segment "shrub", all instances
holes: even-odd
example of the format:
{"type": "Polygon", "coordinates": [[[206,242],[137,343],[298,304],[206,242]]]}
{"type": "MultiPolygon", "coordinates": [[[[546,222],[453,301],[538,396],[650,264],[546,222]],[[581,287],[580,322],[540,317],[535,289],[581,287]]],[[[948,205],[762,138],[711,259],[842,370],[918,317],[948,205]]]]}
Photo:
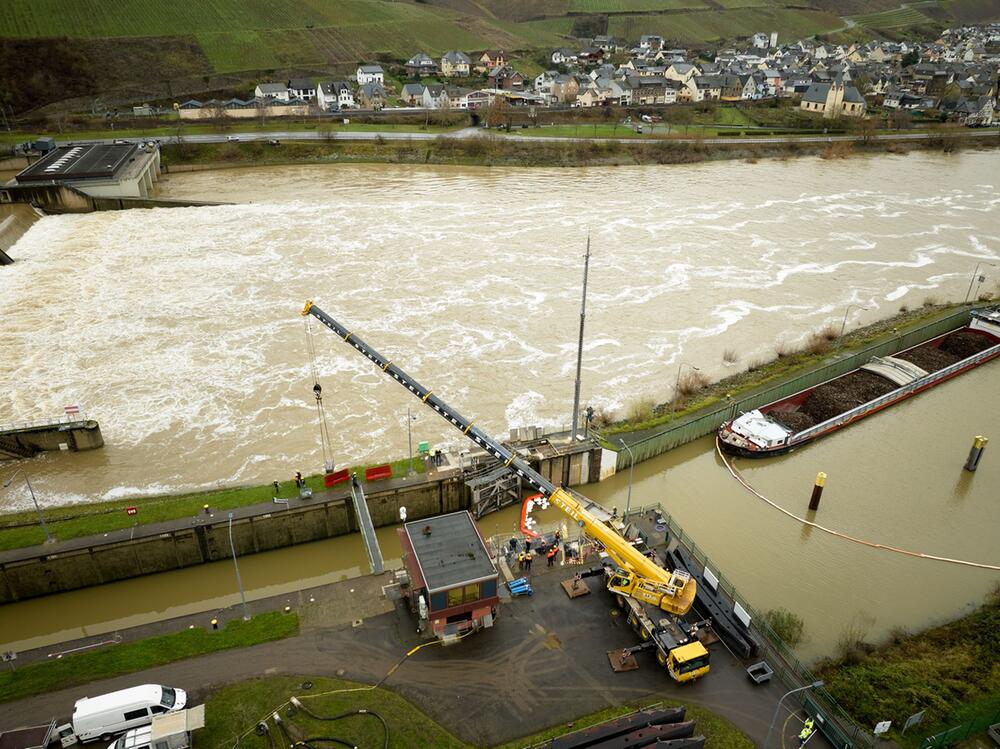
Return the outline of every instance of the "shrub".
{"type": "Polygon", "coordinates": [[[646,421],[652,418],[655,405],[651,397],[642,397],[630,403],[628,407],[628,420],[632,422],[639,422],[646,421]]]}
{"type": "Polygon", "coordinates": [[[609,408],[599,408],[595,409],[591,424],[597,428],[603,428],[615,422],[615,415],[609,408]]]}
{"type": "Polygon", "coordinates": [[[787,357],[795,353],[794,347],[786,341],[780,340],[775,343],[774,349],[776,354],[779,359],[787,357]]]}
{"type": "Polygon", "coordinates": [[[784,608],[765,611],[764,619],[775,633],[789,646],[794,647],[802,641],[804,632],[804,622],[800,617],[784,608]]]}
{"type": "Polygon", "coordinates": [[[904,304],[900,306],[898,310],[900,313],[904,313],[908,312],[908,305],[904,304]]]}
{"type": "Polygon", "coordinates": [[[810,354],[820,354],[829,351],[831,347],[830,341],[820,332],[814,332],[808,337],[804,346],[804,350],[810,354]]]}
{"type": "Polygon", "coordinates": [[[723,351],[722,358],[723,362],[730,365],[734,364],[739,360],[739,356],[737,351],[733,348],[728,348],[723,351]]]}
{"type": "Polygon", "coordinates": [[[705,374],[699,370],[693,370],[689,369],[680,376],[677,382],[677,395],[689,396],[697,392],[703,388],[708,384],[709,380],[705,374]]]}
{"type": "Polygon", "coordinates": [[[923,301],[923,306],[928,308],[937,306],[941,303],[937,296],[929,295],[923,301]]]}

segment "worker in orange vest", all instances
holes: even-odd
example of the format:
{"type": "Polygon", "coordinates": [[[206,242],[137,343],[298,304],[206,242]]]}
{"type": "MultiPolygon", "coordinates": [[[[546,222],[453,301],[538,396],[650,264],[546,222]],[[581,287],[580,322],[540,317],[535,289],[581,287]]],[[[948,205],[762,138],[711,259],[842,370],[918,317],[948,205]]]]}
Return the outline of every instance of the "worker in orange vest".
{"type": "Polygon", "coordinates": [[[554,567],[554,561],[558,550],[557,546],[553,545],[547,553],[547,567],[554,567]]]}

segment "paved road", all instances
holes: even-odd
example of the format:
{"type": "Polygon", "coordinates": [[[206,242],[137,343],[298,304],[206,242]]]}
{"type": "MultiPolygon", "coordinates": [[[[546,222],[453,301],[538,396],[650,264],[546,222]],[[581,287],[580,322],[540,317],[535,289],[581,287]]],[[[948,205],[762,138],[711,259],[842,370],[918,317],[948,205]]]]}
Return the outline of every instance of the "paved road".
{"type": "MultiPolygon", "coordinates": [[[[221,143],[236,137],[239,142],[280,141],[321,141],[330,140],[369,141],[381,138],[387,141],[427,141],[439,138],[467,138],[491,134],[489,130],[470,128],[439,133],[414,132],[336,131],[327,136],[315,131],[274,131],[241,133],[235,136],[221,133],[159,137],[161,143],[189,143],[194,144],[221,143]]],[[[543,142],[563,141],[578,142],[618,142],[624,144],[650,142],[735,144],[739,145],[796,143],[819,143],[841,141],[859,142],[866,139],[862,134],[766,137],[686,138],[605,138],[583,137],[555,138],[517,133],[513,135],[502,134],[498,136],[520,141],[543,142]]],[[[931,131],[882,134],[867,136],[871,141],[917,141],[954,133],[931,131]]],[[[976,138],[989,137],[998,138],[998,130],[994,128],[957,131],[963,137],[976,138]]],[[[117,139],[59,141],[58,145],[89,143],[111,144],[117,139]]],[[[137,141],[141,139],[131,138],[124,140],[137,141]]]]}
{"type": "MultiPolygon", "coordinates": [[[[706,679],[682,686],[672,683],[650,653],[640,654],[640,670],[615,675],[609,667],[606,650],[636,644],[637,638],[621,617],[612,615],[612,599],[593,579],[588,582],[595,593],[570,601],[557,584],[571,573],[560,568],[534,575],[535,596],[505,603],[494,628],[477,634],[450,648],[426,647],[402,665],[385,683],[469,743],[480,746],[503,742],[557,724],[570,722],[580,715],[615,704],[653,696],[668,703],[675,698],[701,705],[727,718],[761,745],[782,690],[777,683],[754,687],[741,666],[725,651],[713,648],[712,672],[706,679]]],[[[196,703],[220,685],[266,675],[338,676],[366,683],[376,683],[417,641],[410,615],[400,604],[377,616],[371,610],[358,628],[347,624],[333,626],[326,613],[349,609],[347,588],[329,599],[299,606],[304,623],[302,635],[285,640],[181,661],[144,672],[0,704],[0,726],[7,728],[67,716],[75,699],[84,694],[97,694],[144,682],[171,684],[187,689],[196,703]],[[311,607],[325,605],[317,614],[311,607]]],[[[791,747],[800,722],[793,718],[787,722],[786,744],[791,747]]],[[[815,749],[829,748],[818,735],[815,749]]],[[[186,619],[172,624],[177,629],[186,628],[186,619]]],[[[353,586],[356,580],[334,585],[353,586]]]]}

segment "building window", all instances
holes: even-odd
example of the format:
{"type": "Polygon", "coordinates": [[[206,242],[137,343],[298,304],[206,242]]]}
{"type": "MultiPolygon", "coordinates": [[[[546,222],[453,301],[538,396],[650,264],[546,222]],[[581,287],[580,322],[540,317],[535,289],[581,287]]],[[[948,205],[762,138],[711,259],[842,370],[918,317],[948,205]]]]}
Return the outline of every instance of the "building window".
{"type": "Polygon", "coordinates": [[[470,603],[479,600],[480,596],[480,587],[478,583],[474,583],[465,586],[451,589],[447,591],[447,604],[448,608],[458,606],[464,603],[470,603]]]}

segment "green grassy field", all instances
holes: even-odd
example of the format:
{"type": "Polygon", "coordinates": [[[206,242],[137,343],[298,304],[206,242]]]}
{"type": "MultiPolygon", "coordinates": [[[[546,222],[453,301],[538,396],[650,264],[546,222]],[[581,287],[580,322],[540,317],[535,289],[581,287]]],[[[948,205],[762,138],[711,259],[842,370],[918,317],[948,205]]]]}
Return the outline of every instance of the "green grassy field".
{"type": "Polygon", "coordinates": [[[763,8],[745,8],[708,12],[675,13],[658,15],[612,16],[609,25],[609,33],[616,36],[633,39],[644,33],[661,35],[667,38],[685,43],[695,43],[748,34],[753,29],[765,29],[778,32],[780,41],[785,42],[809,36],[843,26],[843,21],[833,14],[817,11],[767,7],[763,8]]]}
{"type": "Polygon", "coordinates": [[[707,7],[703,0],[570,0],[569,11],[574,12],[601,13],[615,13],[637,11],[652,11],[707,7]]]}
{"type": "Polygon", "coordinates": [[[896,28],[927,23],[932,20],[924,15],[916,8],[910,7],[847,17],[862,27],[878,30],[896,28]]]}
{"type": "Polygon", "coordinates": [[[127,673],[133,673],[187,658],[227,649],[250,646],[291,636],[298,631],[298,617],[295,613],[271,612],[257,615],[247,622],[238,619],[231,621],[221,630],[214,631],[197,628],[102,648],[98,650],[66,656],[57,660],[46,661],[22,666],[15,670],[0,672],[0,701],[9,701],[127,673]]]}
{"type": "MultiPolygon", "coordinates": [[[[50,508],[46,510],[47,526],[58,541],[130,528],[137,522],[147,524],[200,515],[207,503],[213,513],[255,504],[270,502],[274,494],[272,484],[202,492],[184,495],[126,499],[115,501],[50,508]],[[123,509],[131,504],[138,508],[137,516],[128,516],[123,509]]],[[[35,521],[35,513],[21,512],[0,515],[0,550],[22,548],[43,543],[45,535],[35,521]]],[[[280,483],[279,499],[297,496],[293,480],[280,483]]],[[[306,485],[317,493],[324,490],[322,475],[306,477],[306,485]]],[[[394,477],[406,476],[407,464],[405,460],[391,462],[394,477]]],[[[414,457],[413,466],[416,472],[422,473],[427,470],[422,460],[414,457]]],[[[364,467],[356,467],[360,479],[364,480],[364,467]]]]}

